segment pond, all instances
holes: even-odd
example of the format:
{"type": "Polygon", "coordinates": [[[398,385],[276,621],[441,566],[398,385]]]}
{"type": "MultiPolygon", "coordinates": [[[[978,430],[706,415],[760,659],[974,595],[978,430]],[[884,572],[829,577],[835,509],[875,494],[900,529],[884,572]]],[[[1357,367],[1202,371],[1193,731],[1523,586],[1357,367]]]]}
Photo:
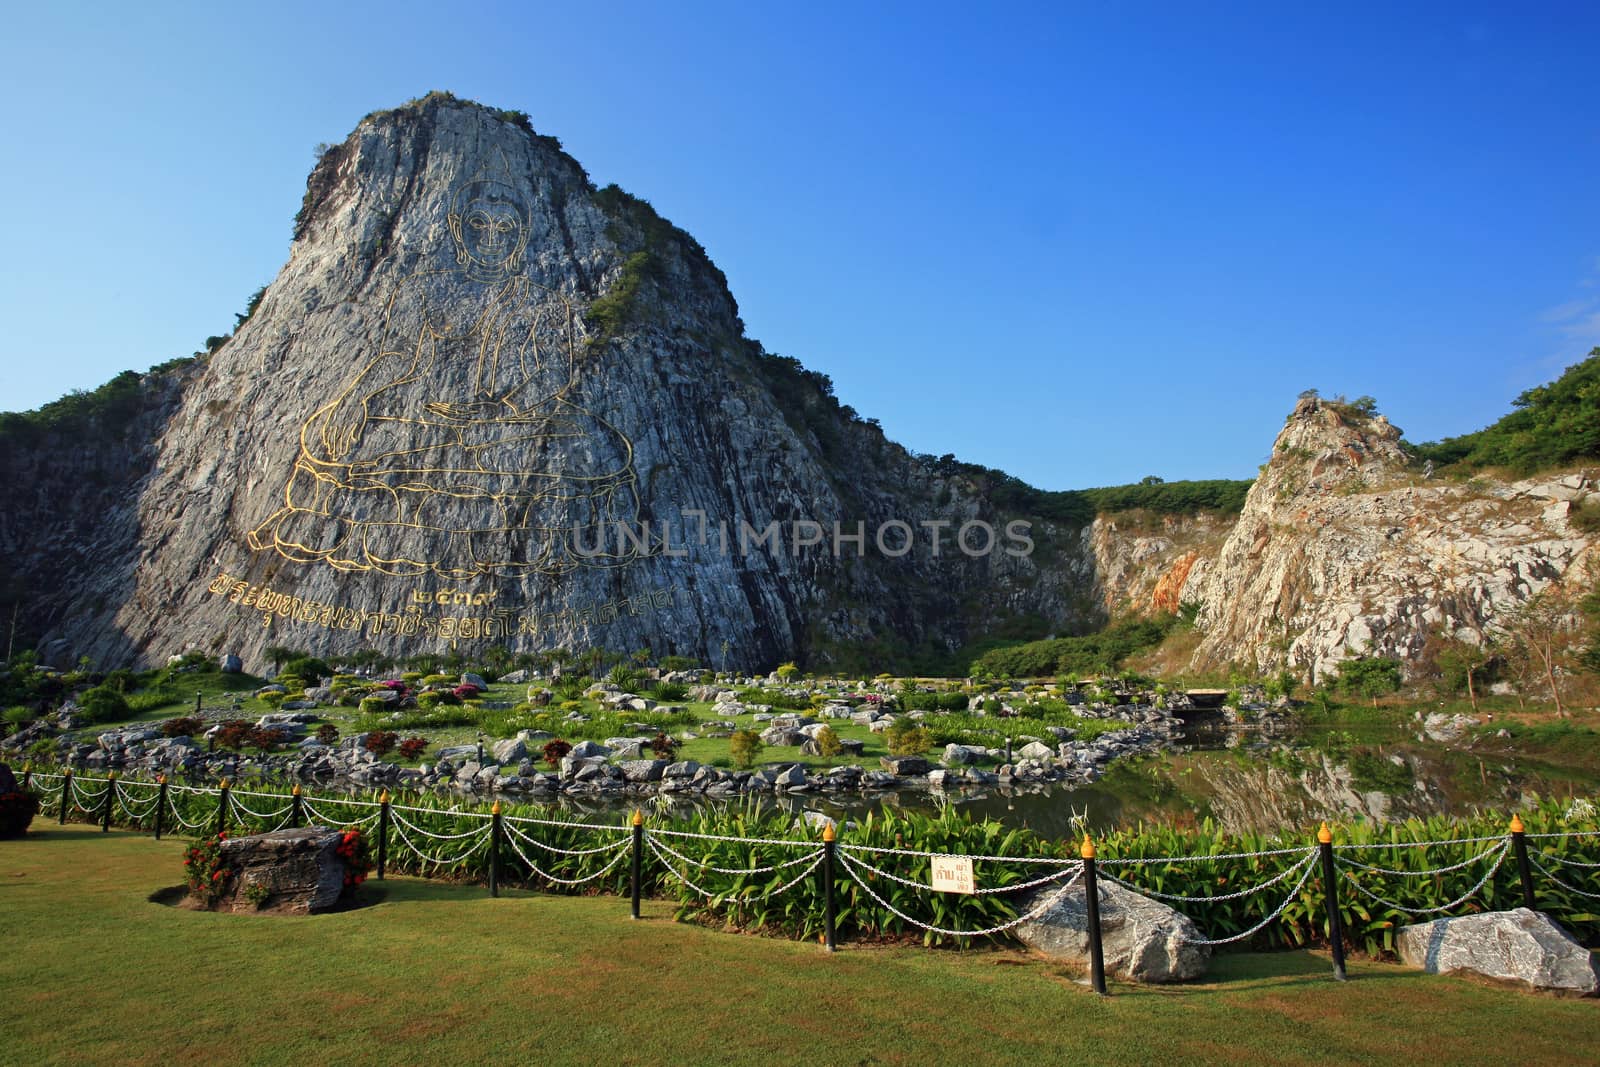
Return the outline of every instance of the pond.
{"type": "MultiPolygon", "coordinates": [[[[1600,788],[1600,736],[1585,730],[1533,739],[1482,736],[1443,741],[1428,737],[1414,724],[1258,728],[1233,726],[1212,719],[1193,722],[1163,749],[1113,762],[1099,779],[1082,787],[1045,784],[985,787],[945,793],[920,787],[869,793],[791,793],[713,800],[687,793],[646,799],[631,796],[562,798],[556,803],[574,816],[592,815],[619,818],[641,804],[654,813],[688,815],[705,805],[751,804],[790,811],[817,810],[841,819],[856,819],[881,806],[930,812],[950,804],[975,818],[991,818],[1056,840],[1144,823],[1189,828],[1207,817],[1232,833],[1305,828],[1325,820],[1389,822],[1408,818],[1490,811],[1509,813],[1542,798],[1594,797],[1600,788]]],[[[319,781],[317,788],[339,790],[339,785],[319,781]]]]}

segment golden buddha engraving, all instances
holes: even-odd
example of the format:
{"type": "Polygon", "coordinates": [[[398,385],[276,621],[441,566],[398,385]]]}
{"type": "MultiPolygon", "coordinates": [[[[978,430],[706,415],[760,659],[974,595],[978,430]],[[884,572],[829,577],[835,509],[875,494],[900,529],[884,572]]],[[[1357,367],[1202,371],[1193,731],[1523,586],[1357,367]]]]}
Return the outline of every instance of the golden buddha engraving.
{"type": "Polygon", "coordinates": [[[469,180],[452,196],[447,219],[456,258],[453,269],[420,272],[401,283],[387,304],[380,350],[336,399],[314,412],[301,427],[299,452],[280,508],[247,535],[249,545],[301,563],[324,563],[339,570],[448,577],[560,575],[580,566],[619,565],[635,556],[603,532],[636,519],[638,507],[631,441],[607,422],[575,401],[577,310],[564,296],[527,278],[523,263],[532,217],[513,178],[497,175],[469,180]]]}

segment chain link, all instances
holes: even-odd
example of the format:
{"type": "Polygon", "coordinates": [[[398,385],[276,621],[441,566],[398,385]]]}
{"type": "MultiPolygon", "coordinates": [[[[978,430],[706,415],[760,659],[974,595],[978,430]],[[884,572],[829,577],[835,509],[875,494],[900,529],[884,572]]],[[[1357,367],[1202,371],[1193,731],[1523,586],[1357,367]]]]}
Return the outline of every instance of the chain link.
{"type": "Polygon", "coordinates": [[[1340,861],[1343,865],[1375,873],[1403,877],[1423,877],[1452,872],[1469,866],[1489,856],[1496,849],[1489,849],[1454,865],[1420,871],[1408,871],[1386,868],[1365,864],[1358,861],[1345,859],[1340,861]]]}
{"type": "Polygon", "coordinates": [[[1546,868],[1536,859],[1530,856],[1530,862],[1548,878],[1558,886],[1568,891],[1589,899],[1600,900],[1600,894],[1592,893],[1581,890],[1569,884],[1546,868]]]}
{"type": "Polygon", "coordinates": [[[420,861],[440,866],[462,862],[483,848],[488,842],[493,828],[487,825],[474,832],[481,835],[479,840],[459,855],[447,859],[430,856],[417,847],[406,834],[404,828],[397,822],[394,828],[401,840],[420,861]]]}
{"type": "MultiPolygon", "coordinates": [[[[279,817],[292,809],[292,802],[280,808],[268,813],[258,812],[250,808],[238,799],[238,794],[230,792],[230,805],[231,809],[257,819],[268,820],[279,817]]],[[[270,796],[270,794],[246,794],[254,796],[270,796]]]]}
{"type": "MultiPolygon", "coordinates": [[[[979,896],[1012,893],[1037,887],[1059,879],[1072,872],[1081,869],[1081,861],[1074,861],[1075,867],[1062,869],[1029,881],[1000,886],[974,889],[969,895],[979,896]]],[[[913,888],[924,889],[932,889],[928,883],[910,880],[857,859],[856,863],[862,868],[887,879],[913,888]]]]}
{"type": "Polygon", "coordinates": [[[1213,903],[1239,899],[1259,893],[1293,876],[1303,864],[1315,858],[1317,848],[1303,850],[1306,854],[1300,861],[1286,868],[1277,875],[1259,885],[1230,893],[1210,896],[1190,896],[1165,893],[1128,882],[1112,874],[1104,872],[1107,879],[1132,891],[1159,899],[1193,903],[1213,903]]]}
{"type": "MultiPolygon", "coordinates": [[[[973,931],[960,931],[943,928],[924,923],[900,911],[877,894],[868,883],[857,871],[858,861],[841,852],[839,856],[846,870],[863,890],[882,907],[902,920],[927,931],[951,937],[986,937],[1005,932],[1041,916],[1053,906],[1054,896],[1050,895],[1035,909],[1008,922],[988,929],[973,931]]],[[[1073,872],[1062,889],[1068,888],[1076,883],[1082,870],[1073,872]]]]}
{"type": "Polygon", "coordinates": [[[1305,850],[1300,848],[1264,850],[1249,852],[1211,854],[1179,857],[1133,858],[1112,858],[1097,860],[1097,866],[1101,868],[1116,866],[1191,863],[1203,861],[1249,859],[1299,854],[1305,850]]]}
{"type": "Polygon", "coordinates": [[[537,840],[509,822],[504,822],[503,826],[510,833],[516,835],[526,842],[553,854],[577,857],[595,855],[624,847],[630,843],[626,838],[613,841],[607,844],[590,849],[574,850],[563,849],[537,840]]]}
{"type": "MultiPolygon", "coordinates": [[[[544,871],[524,853],[514,837],[508,836],[507,840],[513,850],[529,868],[531,872],[548,881],[559,885],[572,886],[580,885],[600,879],[617,867],[629,854],[622,848],[629,843],[625,840],[609,847],[617,849],[618,853],[606,866],[597,872],[577,879],[564,879],[544,871]]],[[[520,831],[513,831],[516,836],[520,836],[532,843],[536,843],[520,831]]]]}
{"type": "Polygon", "coordinates": [[[904,856],[917,858],[964,859],[975,861],[1024,864],[1053,864],[1065,867],[1077,865],[1082,861],[1077,859],[1052,857],[998,856],[971,854],[955,854],[852,844],[840,842],[839,849],[871,854],[904,856]]]}
{"type": "MultiPolygon", "coordinates": [[[[714,873],[731,876],[768,873],[793,866],[812,858],[817,853],[809,853],[792,860],[770,866],[754,868],[723,868],[714,866],[709,863],[689,857],[677,851],[664,843],[659,843],[659,847],[680,861],[714,873]]],[[[648,839],[652,832],[647,830],[645,835],[648,839]]],[[[821,846],[817,846],[817,852],[821,852],[821,846]]]]}
{"type": "Polygon", "coordinates": [[[1269,915],[1256,925],[1243,932],[1219,939],[1195,939],[1188,943],[1197,945],[1212,947],[1243,941],[1253,936],[1279,918],[1298,897],[1316,867],[1314,853],[1302,862],[1304,868],[1299,880],[1279,906],[1269,915]]]}
{"type": "Polygon", "coordinates": [[[1436,907],[1416,908],[1406,906],[1379,896],[1361,885],[1350,871],[1342,872],[1344,878],[1362,894],[1375,902],[1398,911],[1411,915],[1424,915],[1441,913],[1453,909],[1472,897],[1490,880],[1502,864],[1509,848],[1509,841],[1497,849],[1498,855],[1493,863],[1479,881],[1463,895],[1452,901],[1436,907]]]}
{"type": "Polygon", "coordinates": [[[437,840],[457,840],[474,836],[483,832],[486,826],[481,825],[460,833],[450,834],[441,834],[430,831],[411,822],[398,812],[391,809],[391,819],[396,824],[403,824],[408,829],[426,838],[437,840]]]}

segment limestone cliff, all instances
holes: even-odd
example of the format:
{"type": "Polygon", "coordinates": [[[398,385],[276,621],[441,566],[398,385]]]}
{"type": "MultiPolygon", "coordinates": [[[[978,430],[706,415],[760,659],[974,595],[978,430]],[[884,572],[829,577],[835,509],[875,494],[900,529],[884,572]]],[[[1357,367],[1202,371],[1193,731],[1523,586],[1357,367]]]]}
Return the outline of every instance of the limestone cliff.
{"type": "Polygon", "coordinates": [[[951,649],[1002,620],[1029,615],[1066,630],[1094,624],[1093,570],[1075,527],[998,509],[976,482],[907,453],[834,400],[822,379],[748,341],[722,275],[695,241],[616,188],[596,189],[579,165],[519,116],[437,95],[369,117],[311,173],[288,260],[245,325],[158,410],[101,498],[62,509],[63,480],[37,482],[39,499],[13,511],[1,533],[13,544],[48,520],[47,537],[17,576],[49,657],[151,662],[187,648],[243,654],[250,663],[271,643],[340,653],[368,646],[399,655],[456,647],[650,649],[754,668],[794,658],[817,664],[923,647],[951,649]]]}
{"type": "Polygon", "coordinates": [[[1383,419],[1307,397],[1292,412],[1219,555],[1194,562],[1180,598],[1203,604],[1196,623],[1205,634],[1195,654],[1196,666],[1241,663],[1265,669],[1288,667],[1305,677],[1324,678],[1348,655],[1388,655],[1410,660],[1420,652],[1431,630],[1441,630],[1478,642],[1504,613],[1551,582],[1575,575],[1593,549],[1593,541],[1568,523],[1570,502],[1596,489],[1596,471],[1507,483],[1484,477],[1461,483],[1430,480],[1409,461],[1396,428],[1383,419]]]}

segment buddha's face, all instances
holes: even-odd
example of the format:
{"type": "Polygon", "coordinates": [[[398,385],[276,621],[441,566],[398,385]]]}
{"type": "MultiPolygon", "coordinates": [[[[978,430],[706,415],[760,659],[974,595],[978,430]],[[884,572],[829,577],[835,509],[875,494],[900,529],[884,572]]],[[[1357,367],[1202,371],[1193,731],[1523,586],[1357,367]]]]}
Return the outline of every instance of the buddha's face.
{"type": "Polygon", "coordinates": [[[515,206],[510,203],[473,199],[460,219],[458,238],[462,248],[475,263],[488,267],[501,267],[521,248],[523,241],[523,222],[515,206]]]}
{"type": "Polygon", "coordinates": [[[517,271],[528,236],[528,221],[514,189],[497,182],[475,182],[459,192],[447,221],[457,247],[457,261],[475,276],[496,276],[517,271]]]}

